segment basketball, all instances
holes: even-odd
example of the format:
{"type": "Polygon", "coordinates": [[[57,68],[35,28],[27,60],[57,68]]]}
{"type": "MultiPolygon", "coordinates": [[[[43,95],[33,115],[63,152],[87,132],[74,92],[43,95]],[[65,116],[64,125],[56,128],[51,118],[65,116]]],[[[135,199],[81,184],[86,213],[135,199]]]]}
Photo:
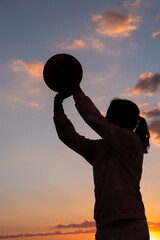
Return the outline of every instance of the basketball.
{"type": "Polygon", "coordinates": [[[64,53],[60,53],[62,54],[57,54],[48,59],[44,66],[43,73],[43,77],[46,84],[50,89],[57,92],[61,92],[71,88],[77,85],[81,82],[83,73],[82,67],[80,63],[76,58],[71,55],[64,53]]]}

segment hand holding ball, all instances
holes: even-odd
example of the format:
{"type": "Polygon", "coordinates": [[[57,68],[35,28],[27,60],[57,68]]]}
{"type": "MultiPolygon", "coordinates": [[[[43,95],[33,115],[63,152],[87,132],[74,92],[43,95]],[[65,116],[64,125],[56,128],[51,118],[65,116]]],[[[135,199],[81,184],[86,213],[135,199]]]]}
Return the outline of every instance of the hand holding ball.
{"type": "Polygon", "coordinates": [[[82,67],[80,63],[76,58],[71,55],[62,53],[63,54],[58,54],[51,57],[46,63],[43,70],[43,77],[46,84],[51,90],[58,92],[65,92],[65,90],[68,90],[73,88],[80,84],[80,83],[82,79],[83,72],[82,67]]]}

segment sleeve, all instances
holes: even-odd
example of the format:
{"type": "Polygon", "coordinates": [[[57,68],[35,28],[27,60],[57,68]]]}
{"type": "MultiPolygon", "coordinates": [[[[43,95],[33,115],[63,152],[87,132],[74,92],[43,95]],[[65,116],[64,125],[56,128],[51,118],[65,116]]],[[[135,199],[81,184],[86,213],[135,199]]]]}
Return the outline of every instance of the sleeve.
{"type": "Polygon", "coordinates": [[[60,110],[62,111],[55,111],[54,114],[54,118],[53,118],[58,136],[61,141],[70,148],[82,156],[92,165],[93,165],[93,156],[94,152],[96,149],[96,145],[94,140],[92,140],[88,139],[83,136],[79,135],[76,131],[73,125],[69,119],[67,117],[64,112],[64,110],[60,110]]]}
{"type": "Polygon", "coordinates": [[[96,107],[89,97],[86,96],[83,91],[78,91],[80,92],[75,93],[73,97],[74,97],[76,107],[79,113],[86,123],[98,134],[104,139],[107,140],[107,139],[111,134],[111,124],[107,121],[109,120],[105,119],[96,107]]]}
{"type": "Polygon", "coordinates": [[[86,123],[103,139],[107,142],[118,155],[120,154],[121,156],[126,157],[126,154],[133,150],[134,149],[130,149],[132,144],[130,143],[134,141],[134,136],[135,134],[128,130],[124,128],[122,128],[114,124],[111,124],[99,111],[89,97],[86,96],[83,91],[78,91],[73,95],[75,102],[76,107],[79,113],[86,123]]]}

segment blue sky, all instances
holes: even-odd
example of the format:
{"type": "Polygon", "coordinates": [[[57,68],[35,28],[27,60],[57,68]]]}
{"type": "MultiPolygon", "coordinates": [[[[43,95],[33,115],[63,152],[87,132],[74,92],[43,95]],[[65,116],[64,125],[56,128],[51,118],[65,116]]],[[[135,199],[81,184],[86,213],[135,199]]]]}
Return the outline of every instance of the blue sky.
{"type": "MultiPolygon", "coordinates": [[[[1,203],[0,234],[15,234],[31,232],[48,232],[56,230],[49,228],[59,222],[70,223],[79,222],[83,219],[93,220],[93,209],[94,201],[92,175],[92,169],[81,157],[71,151],[59,141],[52,120],[52,109],[54,93],[44,85],[42,74],[44,64],[52,55],[63,52],[74,55],[82,64],[84,73],[81,85],[86,94],[90,96],[101,112],[105,113],[111,99],[115,97],[129,98],[137,103],[150,126],[151,134],[151,148],[149,154],[145,156],[142,184],[142,190],[148,221],[160,223],[159,207],[160,195],[158,191],[160,180],[159,172],[160,168],[159,158],[160,148],[160,74],[159,66],[160,58],[159,50],[160,36],[160,2],[156,0],[151,1],[147,0],[126,1],[118,0],[113,1],[91,0],[74,1],[48,0],[17,0],[13,1],[1,0],[0,5],[0,97],[0,107],[1,111],[0,122],[1,135],[0,139],[1,151],[0,155],[1,167],[0,171],[1,203]]],[[[75,109],[73,100],[69,97],[64,104],[65,111],[75,126],[78,132],[87,137],[94,138],[98,137],[81,119],[75,109]]]]}

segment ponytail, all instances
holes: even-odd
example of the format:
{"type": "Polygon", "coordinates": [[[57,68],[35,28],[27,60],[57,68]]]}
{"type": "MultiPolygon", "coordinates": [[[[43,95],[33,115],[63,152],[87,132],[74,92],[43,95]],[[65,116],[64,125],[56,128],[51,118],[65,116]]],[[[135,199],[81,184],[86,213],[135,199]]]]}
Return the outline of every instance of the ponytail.
{"type": "Polygon", "coordinates": [[[144,153],[148,153],[148,148],[149,150],[150,145],[149,141],[150,135],[147,124],[146,120],[142,117],[139,117],[139,122],[138,126],[135,131],[139,136],[140,137],[144,147],[144,153]]]}

